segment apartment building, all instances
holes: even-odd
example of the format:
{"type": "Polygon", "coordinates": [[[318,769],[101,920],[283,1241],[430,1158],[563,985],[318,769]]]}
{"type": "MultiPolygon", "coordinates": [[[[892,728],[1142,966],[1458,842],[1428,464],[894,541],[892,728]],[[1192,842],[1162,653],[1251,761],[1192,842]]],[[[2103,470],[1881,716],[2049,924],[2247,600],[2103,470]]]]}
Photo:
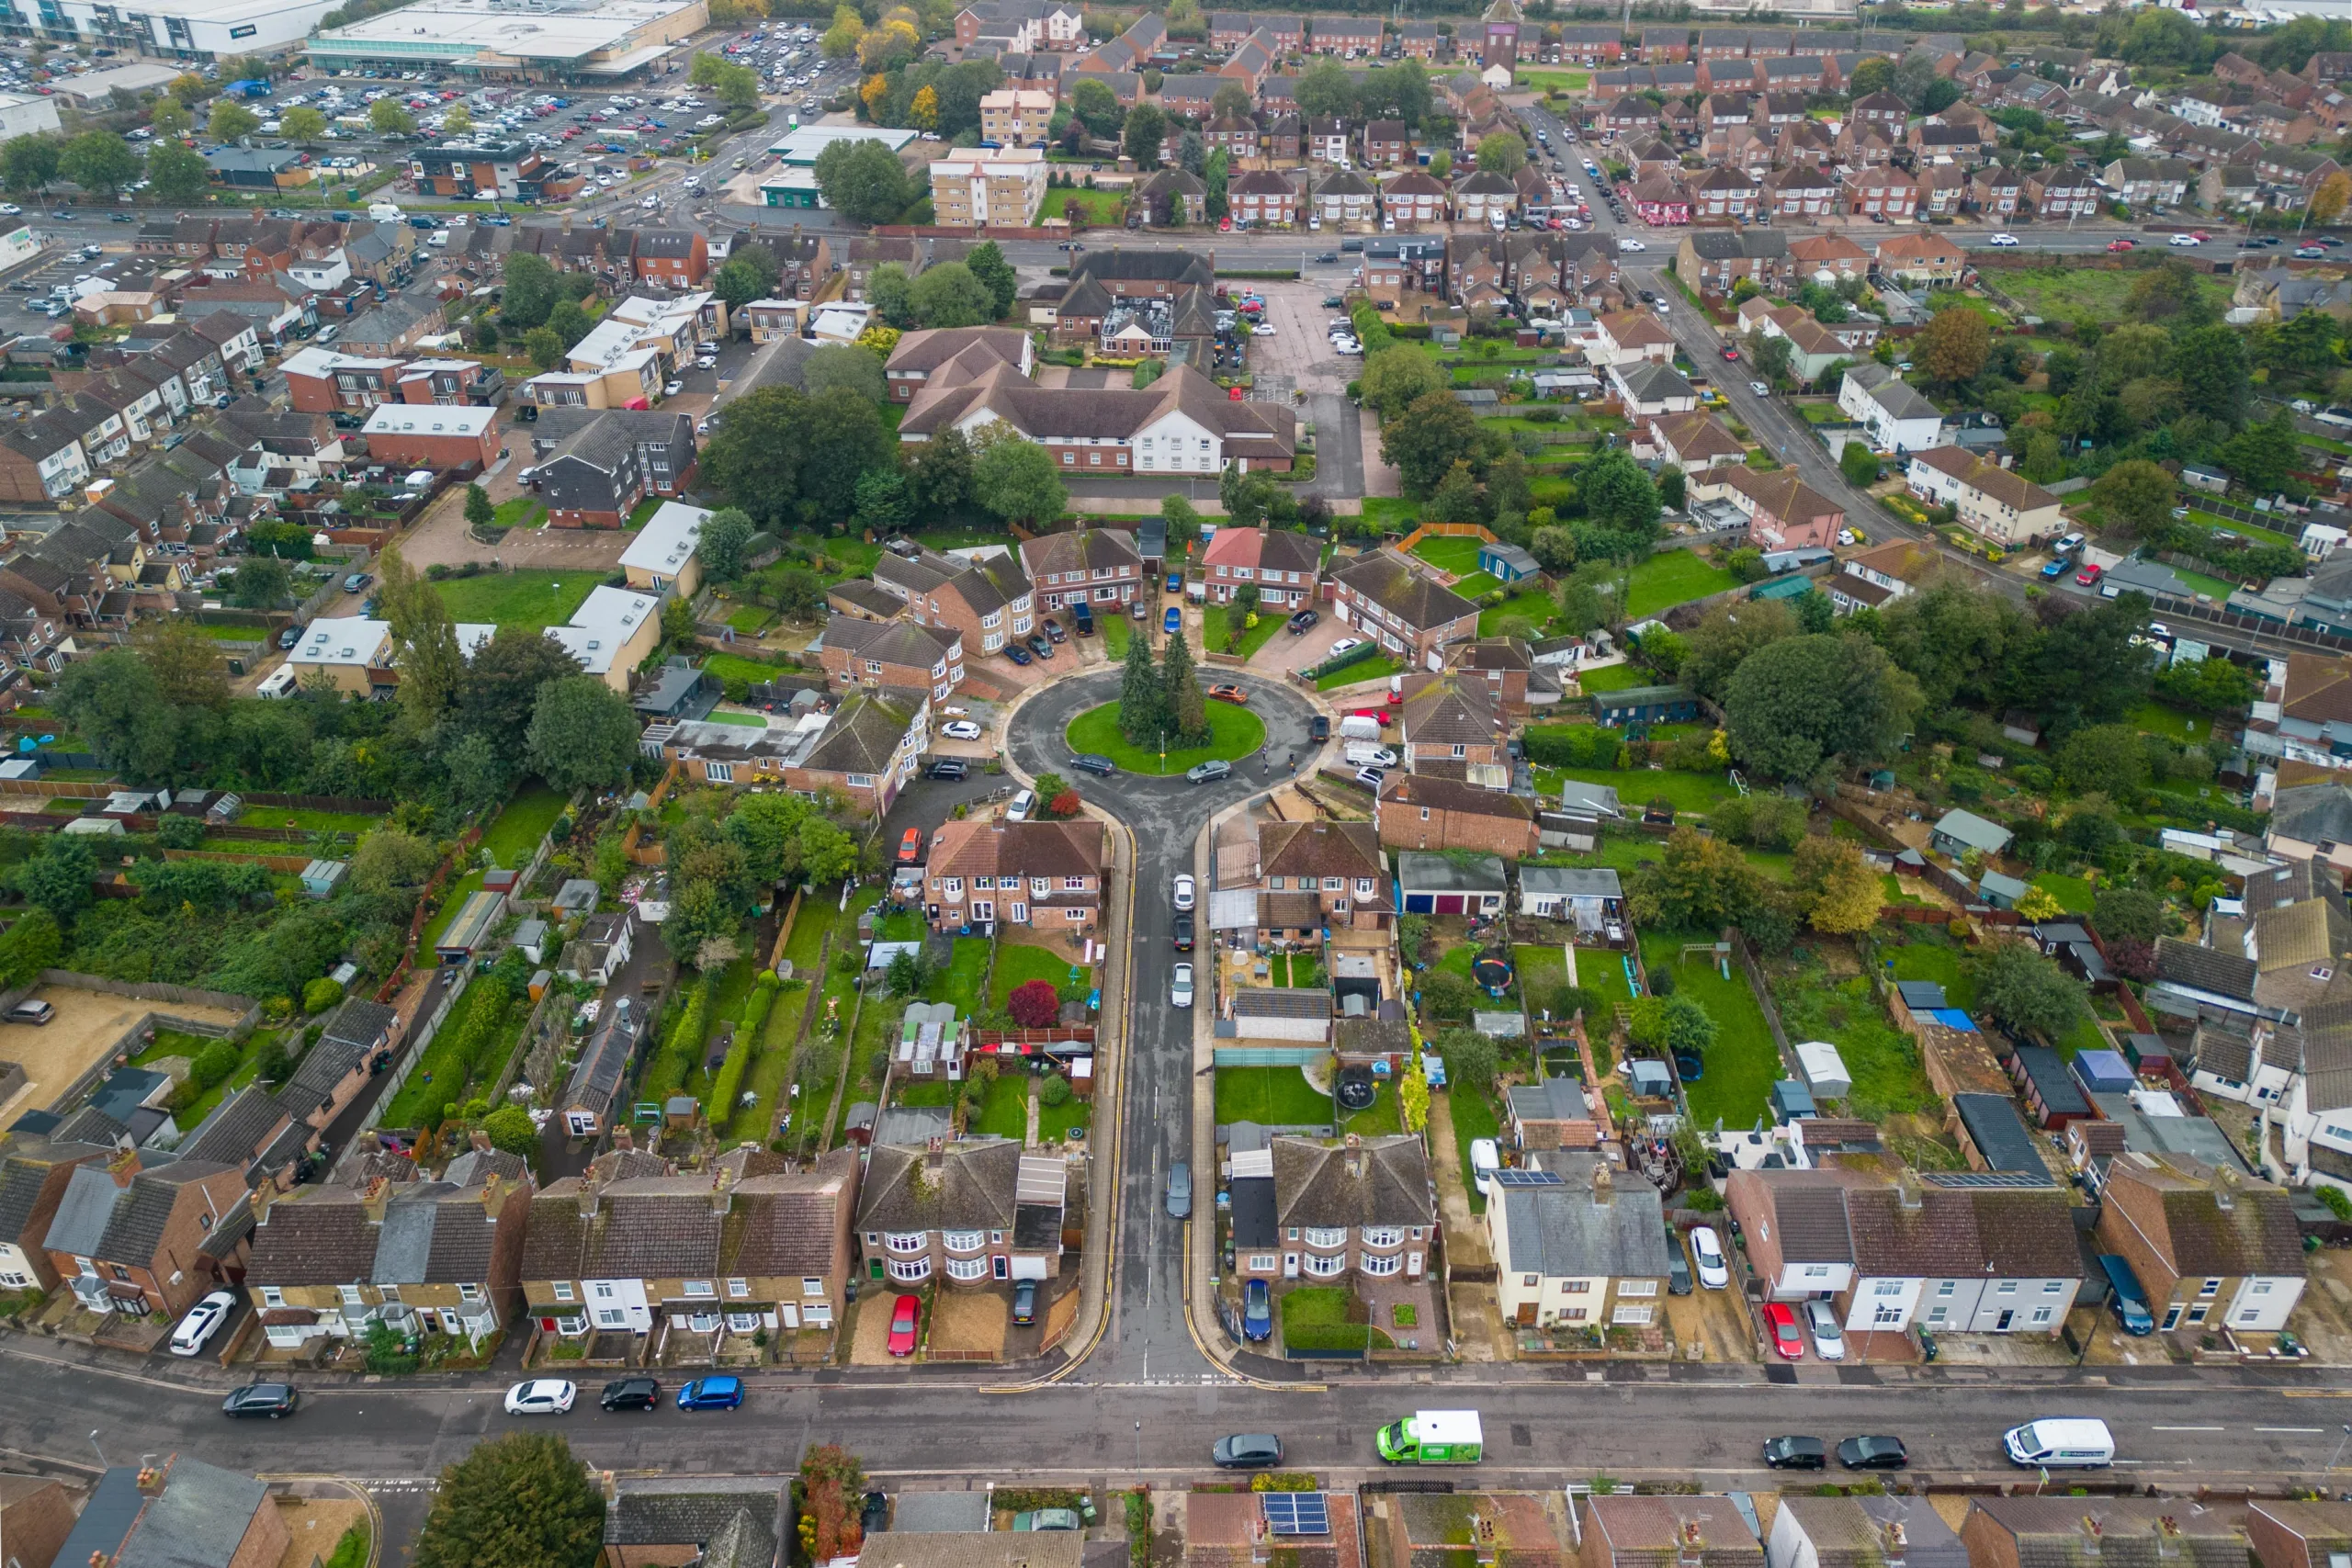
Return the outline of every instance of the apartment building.
{"type": "Polygon", "coordinates": [[[945,227],[978,230],[992,227],[1028,227],[1035,222],[1046,197],[1047,171],[1042,148],[1032,145],[958,150],[930,165],[935,221],[945,227]]]}
{"type": "Polygon", "coordinates": [[[983,96],[980,105],[981,138],[1005,148],[1023,148],[1042,144],[1047,140],[1056,101],[1055,94],[1040,90],[1004,88],[983,96]]]}

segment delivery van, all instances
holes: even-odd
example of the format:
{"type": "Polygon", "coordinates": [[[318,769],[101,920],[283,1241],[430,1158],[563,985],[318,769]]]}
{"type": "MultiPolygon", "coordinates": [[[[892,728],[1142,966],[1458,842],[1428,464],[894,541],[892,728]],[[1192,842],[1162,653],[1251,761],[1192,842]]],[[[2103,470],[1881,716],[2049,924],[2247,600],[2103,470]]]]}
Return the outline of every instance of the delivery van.
{"type": "Polygon", "coordinates": [[[1397,758],[1394,751],[1373,742],[1351,741],[1344,747],[1344,757],[1349,763],[1361,767],[1390,768],[1396,765],[1397,758]]]}
{"type": "Polygon", "coordinates": [[[367,210],[370,220],[379,222],[399,222],[402,217],[401,209],[396,204],[389,202],[372,202],[367,210]]]}
{"type": "Polygon", "coordinates": [[[1484,1451],[1480,1418],[1476,1411],[1419,1411],[1378,1428],[1375,1441],[1380,1457],[1389,1463],[1466,1464],[1478,1462],[1484,1451]]]}
{"type": "Polygon", "coordinates": [[[2098,1257],[2098,1262],[2110,1285],[2110,1304],[2126,1333],[2136,1337],[2153,1333],[2155,1324],[2146,1301],[2144,1291],[2127,1259],[2118,1255],[2109,1254],[2098,1257]]]}
{"type": "Polygon", "coordinates": [[[2095,1418],[2045,1417],[2010,1430],[2004,1435],[2004,1447],[2012,1463],[2028,1468],[2103,1468],[2111,1464],[2115,1456],[2114,1441],[2104,1421],[2095,1418]]]}

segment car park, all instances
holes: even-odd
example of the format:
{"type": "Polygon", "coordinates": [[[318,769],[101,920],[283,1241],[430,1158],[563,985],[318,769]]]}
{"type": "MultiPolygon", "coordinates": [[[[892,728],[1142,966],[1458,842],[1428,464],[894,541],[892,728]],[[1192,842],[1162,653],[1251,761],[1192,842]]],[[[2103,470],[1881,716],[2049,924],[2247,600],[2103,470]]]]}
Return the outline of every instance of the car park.
{"type": "Polygon", "coordinates": [[[1761,1447],[1764,1463],[1769,1469],[1821,1470],[1826,1467],[1826,1445],[1817,1438],[1800,1435],[1785,1435],[1768,1438],[1761,1447]]]}
{"type": "MultiPolygon", "coordinates": [[[[1190,1217],[1193,1199],[1192,1179],[1189,1163],[1179,1161],[1170,1165],[1166,1181],[1166,1206],[1170,1216],[1179,1220],[1190,1217]]],[[[1179,964],[1178,969],[1189,976],[1190,964],[1179,964]]]]}
{"type": "Polygon", "coordinates": [[[221,1407],[223,1414],[232,1417],[266,1416],[275,1420],[293,1413],[299,1406],[299,1393],[289,1383],[264,1382],[244,1385],[232,1391],[224,1398],[221,1407]]]}
{"type": "Polygon", "coordinates": [[[1804,1358],[1804,1340],[1791,1307],[1786,1303],[1768,1303],[1763,1309],[1766,1324],[1774,1351],[1781,1359],[1793,1362],[1804,1358]]]}
{"type": "Polygon", "coordinates": [[[1901,1438],[1892,1436],[1858,1436],[1844,1439],[1838,1446],[1837,1453],[1840,1467],[1849,1470],[1899,1470],[1907,1467],[1907,1450],[1901,1438]]]}
{"type": "Polygon", "coordinates": [[[696,1379],[681,1387],[675,1405],[681,1411],[739,1408],[743,1402],[743,1386],[739,1377],[721,1375],[696,1379]]]}
{"type": "Polygon", "coordinates": [[[600,1396],[600,1405],[605,1411],[640,1410],[651,1412],[660,1408],[661,1390],[659,1381],[650,1377],[638,1376],[617,1379],[605,1384],[600,1396]]]}
{"type": "Polygon", "coordinates": [[[921,1310],[921,1299],[911,1293],[900,1293],[894,1298],[888,1333],[887,1348],[889,1354],[895,1357],[911,1356],[917,1346],[921,1310]]]}
{"type": "MultiPolygon", "coordinates": [[[[1219,1469],[1272,1469],[1281,1465],[1283,1450],[1279,1438],[1270,1434],[1238,1434],[1219,1438],[1213,1448],[1213,1461],[1219,1469]]],[[[1263,1281],[1251,1281],[1261,1286],[1263,1281]]]]}
{"type": "Polygon", "coordinates": [[[174,1330],[168,1347],[171,1354],[177,1357],[193,1357],[198,1354],[233,1313],[238,1298],[232,1292],[216,1291],[208,1293],[189,1310],[174,1330]]]}
{"type": "Polygon", "coordinates": [[[507,1392],[503,1404],[508,1415],[560,1415],[568,1413],[572,1407],[576,1395],[574,1384],[563,1380],[541,1379],[516,1382],[507,1392]]]}

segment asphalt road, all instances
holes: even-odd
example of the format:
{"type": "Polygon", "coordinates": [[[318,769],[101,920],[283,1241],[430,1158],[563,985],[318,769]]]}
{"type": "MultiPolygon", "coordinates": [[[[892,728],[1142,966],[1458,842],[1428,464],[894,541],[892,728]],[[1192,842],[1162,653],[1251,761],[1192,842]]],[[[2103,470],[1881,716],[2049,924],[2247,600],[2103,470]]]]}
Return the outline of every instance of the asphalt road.
{"type": "MultiPolygon", "coordinates": [[[[1130,1382],[1199,1382],[1216,1374],[1197,1350],[1184,1322],[1185,1260],[1182,1225],[1165,1212],[1164,1187],[1170,1164],[1191,1159],[1194,1016],[1169,1000],[1172,964],[1173,878],[1194,870],[1195,843],[1212,814],[1285,776],[1285,758],[1295,749],[1304,765],[1313,757],[1306,729],[1313,710],[1300,694],[1279,684],[1218,670],[1214,676],[1243,684],[1266,728],[1272,762],[1262,770],[1255,756],[1236,761],[1233,779],[1204,785],[1125,773],[1106,779],[1069,770],[1064,731],[1073,717],[1118,696],[1121,672],[1114,668],[1057,682],[1024,705],[1013,720],[1009,750],[1023,770],[1061,772],[1084,797],[1118,815],[1134,834],[1137,853],[1130,940],[1129,1049],[1122,1117],[1123,1162],[1114,1317],[1102,1345],[1084,1365],[1087,1378],[1130,1382]]],[[[1208,1007],[1206,888],[1196,915],[1204,952],[1194,954],[1202,1009],[1208,1007]]],[[[1206,1173],[1194,1172],[1196,1202],[1210,1202],[1216,1185],[1206,1173]]]]}

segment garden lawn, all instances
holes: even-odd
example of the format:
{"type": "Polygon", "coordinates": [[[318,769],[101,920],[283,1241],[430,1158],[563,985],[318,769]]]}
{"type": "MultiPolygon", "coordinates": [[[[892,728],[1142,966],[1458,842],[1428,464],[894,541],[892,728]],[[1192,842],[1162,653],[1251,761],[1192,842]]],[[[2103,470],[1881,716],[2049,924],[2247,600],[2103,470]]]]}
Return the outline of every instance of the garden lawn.
{"type": "Polygon", "coordinates": [[[1009,942],[999,944],[989,989],[990,1008],[1004,1009],[1012,990],[1031,980],[1046,979],[1067,998],[1073,994],[1082,999],[1091,987],[1091,971],[1082,965],[1075,965],[1046,947],[1009,942]],[[1073,982],[1070,971],[1077,969],[1079,977],[1073,982]]]}
{"type": "Polygon", "coordinates": [[[990,1085],[986,1098],[974,1121],[976,1132],[1020,1142],[1026,1138],[1029,1078],[1025,1073],[1003,1073],[990,1085]]]}
{"type": "MultiPolygon", "coordinates": [[[[1228,649],[1227,637],[1231,629],[1239,628],[1242,618],[1236,606],[1214,605],[1204,610],[1203,646],[1208,650],[1231,653],[1244,659],[1253,656],[1285,623],[1286,618],[1281,612],[1262,608],[1257,613],[1257,625],[1239,630],[1239,643],[1228,649]]],[[[1120,655],[1124,659],[1124,644],[1120,655]]]]}
{"type": "Polygon", "coordinates": [[[381,818],[357,813],[344,813],[289,807],[248,805],[239,818],[239,823],[245,826],[300,829],[310,832],[333,831],[364,834],[380,823],[381,818]]]}
{"type": "Polygon", "coordinates": [[[419,943],[418,951],[421,956],[431,953],[472,894],[483,889],[485,872],[477,868],[444,888],[442,906],[428,924],[419,943]]]}
{"type": "Polygon", "coordinates": [[[2220,579],[2176,566],[2172,569],[2177,577],[2194,592],[2205,595],[2219,603],[2226,601],[2230,594],[2237,591],[2237,585],[2220,579]]]}
{"type": "MultiPolygon", "coordinates": [[[[2005,272],[2000,279],[2003,289],[2017,300],[2026,312],[2052,321],[2093,321],[2104,326],[2126,317],[2125,303],[2139,269],[2107,271],[2052,267],[2005,272]]],[[[2227,309],[2232,288],[2226,278],[2198,277],[2199,291],[2216,310],[2227,309]]]]}
{"type": "Polygon", "coordinates": [[[1450,586],[1453,592],[1474,604],[1486,595],[1501,590],[1503,585],[1500,581],[1484,570],[1478,570],[1458,578],[1450,586]]]}
{"type": "Polygon", "coordinates": [[[1483,1213],[1487,1201],[1478,1190],[1470,1166],[1472,1146],[1475,1140],[1498,1138],[1499,1120],[1496,1104],[1489,1091],[1476,1089],[1456,1082],[1439,1091],[1445,1095],[1456,1143],[1463,1188],[1473,1213],[1483,1213]]]}
{"type": "Polygon", "coordinates": [[[1298,1286],[1280,1296],[1283,1339],[1287,1348],[1302,1350],[1363,1350],[1369,1344],[1387,1348],[1394,1343],[1385,1333],[1366,1324],[1350,1323],[1347,1314],[1354,1295],[1349,1288],[1337,1286],[1298,1286]]]}
{"type": "Polygon", "coordinates": [[[1388,677],[1398,672],[1405,667],[1385,654],[1376,654],[1371,658],[1359,660],[1317,679],[1316,683],[1317,691],[1329,691],[1340,687],[1388,677]]]}
{"type": "Polygon", "coordinates": [[[1657,678],[1654,673],[1626,662],[1600,666],[1582,671],[1577,676],[1579,689],[1588,694],[1618,691],[1656,682],[1657,678]]]}
{"type": "Polygon", "coordinates": [[[741,680],[752,683],[764,683],[774,679],[779,672],[777,667],[732,654],[714,651],[704,654],[704,667],[707,672],[726,682],[741,680]]]}
{"type": "Polygon", "coordinates": [[[1614,787],[1629,815],[1637,815],[1649,799],[1661,796],[1671,802],[1679,813],[1704,814],[1735,793],[1724,776],[1645,768],[1627,771],[1579,769],[1558,769],[1560,778],[1614,787]]]}
{"type": "MultiPolygon", "coordinates": [[[[1364,497],[1362,503],[1362,515],[1391,530],[1400,533],[1408,532],[1418,519],[1418,502],[1400,497],[1364,497]]],[[[1475,566],[1475,550],[1470,558],[1475,566]]]]}
{"type": "Polygon", "coordinates": [[[435,584],[452,621],[521,626],[528,631],[564,625],[607,573],[587,571],[523,570],[447,579],[435,584]]]}
{"type": "Polygon", "coordinates": [[[2088,879],[2044,872],[2034,878],[2032,885],[2050,893],[2068,914],[2087,915],[2093,907],[2094,891],[2088,879]]]}
{"type": "Polygon", "coordinates": [[[1216,1068],[1216,1121],[1224,1123],[1246,1120],[1267,1125],[1324,1125],[1331,1123],[1336,1113],[1335,1101],[1308,1082],[1302,1068],[1291,1066],[1216,1068]]]}
{"type": "Polygon", "coordinates": [[[1497,635],[1502,623],[1516,616],[1532,622],[1539,631],[1555,616],[1555,607],[1548,595],[1535,590],[1516,594],[1503,603],[1482,611],[1479,617],[1479,632],[1482,637],[1497,635]]]}
{"type": "Polygon", "coordinates": [[[1964,1011],[1973,1010],[1975,1001],[1973,979],[1964,972],[1959,949],[1938,943],[1917,943],[1879,948],[1880,957],[1892,961],[1894,979],[1933,981],[1942,985],[1949,1005],[1964,1011]]]}
{"type": "Polygon", "coordinates": [[[501,869],[519,870],[529,863],[540,842],[565,809],[566,797],[543,783],[535,780],[516,794],[507,804],[483,835],[480,845],[501,869]]]}
{"type": "Polygon", "coordinates": [[[1736,964],[1727,981],[1711,963],[1677,964],[1682,947],[1690,942],[1713,942],[1713,934],[1645,931],[1640,942],[1645,970],[1673,973],[1676,992],[1698,1001],[1717,1023],[1716,1043],[1705,1055],[1702,1078],[1687,1089],[1693,1122],[1704,1128],[1720,1117],[1727,1126],[1747,1126],[1767,1110],[1770,1086],[1781,1076],[1782,1065],[1763,1014],[1744,974],[1736,964]]]}
{"type": "Polygon", "coordinates": [[[1477,557],[1485,542],[1473,536],[1442,536],[1424,538],[1415,545],[1412,553],[1418,558],[1457,577],[1466,577],[1478,571],[1477,557]]]}
{"type": "Polygon", "coordinates": [[[2299,543],[2298,538],[2260,525],[2227,518],[2191,508],[2188,520],[2211,530],[2215,529],[2233,532],[2267,543],[2294,546],[2299,543]]]}
{"type": "Polygon", "coordinates": [[[2203,744],[2210,739],[2211,726],[2210,717],[2152,700],[2136,705],[2125,715],[2125,720],[2140,731],[2187,743],[2203,744]]]}
{"type": "Polygon", "coordinates": [[[1833,983],[1822,966],[1815,964],[1774,976],[1770,983],[1784,1028],[1793,1039],[1833,1041],[1854,1085],[1848,1102],[1854,1114],[1873,1121],[1926,1111],[1935,1098],[1923,1072],[1917,1042],[1891,1022],[1873,996],[1866,976],[1833,983]]]}
{"type": "Polygon", "coordinates": [[[546,518],[547,509],[535,496],[522,495],[496,504],[493,525],[505,528],[537,526],[546,518]]]}
{"type": "Polygon", "coordinates": [[[1737,581],[1728,570],[1711,565],[1688,549],[1661,549],[1632,570],[1626,609],[1628,618],[1638,619],[1659,614],[1668,608],[1736,587],[1737,581]]]}
{"type": "Polygon", "coordinates": [[[1105,654],[1112,664],[1123,665],[1133,631],[1133,621],[1126,614],[1098,616],[1097,621],[1103,641],[1105,654]]]}
{"type": "Polygon", "coordinates": [[[1072,202],[1079,204],[1080,213],[1072,220],[1074,228],[1116,226],[1122,221],[1123,193],[1102,189],[1070,188],[1049,188],[1046,193],[1045,216],[1058,219],[1066,216],[1072,202]]]}
{"type": "Polygon", "coordinates": [[[726,624],[739,635],[757,637],[777,619],[773,613],[756,606],[746,606],[736,610],[727,617],[726,624]]]}
{"type": "MultiPolygon", "coordinates": [[[[250,1085],[257,1076],[261,1045],[277,1037],[274,1031],[256,1030],[237,1044],[239,1058],[237,1066],[228,1077],[174,1114],[193,1129],[230,1094],[250,1085]]],[[[186,1057],[191,1062],[215,1042],[213,1037],[194,1035],[158,1027],[153,1043],[130,1060],[130,1066],[145,1066],[165,1057],[186,1057]]]]}
{"type": "Polygon", "coordinates": [[[1074,1094],[1058,1108],[1039,1100],[1039,1137],[1042,1144],[1067,1141],[1072,1131],[1083,1131],[1091,1128],[1091,1102],[1083,1097],[1074,1094]]]}
{"type": "Polygon", "coordinates": [[[985,938],[956,937],[950,964],[934,974],[925,993],[930,1000],[954,1003],[960,1017],[969,1018],[980,1010],[980,986],[990,943],[985,938]]]}
{"type": "Polygon", "coordinates": [[[1197,763],[1212,760],[1237,760],[1259,750],[1265,740],[1265,724],[1246,706],[1222,702],[1205,704],[1212,735],[1207,746],[1168,750],[1163,768],[1161,753],[1131,746],[1118,729],[1118,705],[1109,704],[1081,715],[1069,726],[1066,736],[1070,750],[1105,755],[1125,771],[1149,775],[1180,774],[1197,763]]]}

